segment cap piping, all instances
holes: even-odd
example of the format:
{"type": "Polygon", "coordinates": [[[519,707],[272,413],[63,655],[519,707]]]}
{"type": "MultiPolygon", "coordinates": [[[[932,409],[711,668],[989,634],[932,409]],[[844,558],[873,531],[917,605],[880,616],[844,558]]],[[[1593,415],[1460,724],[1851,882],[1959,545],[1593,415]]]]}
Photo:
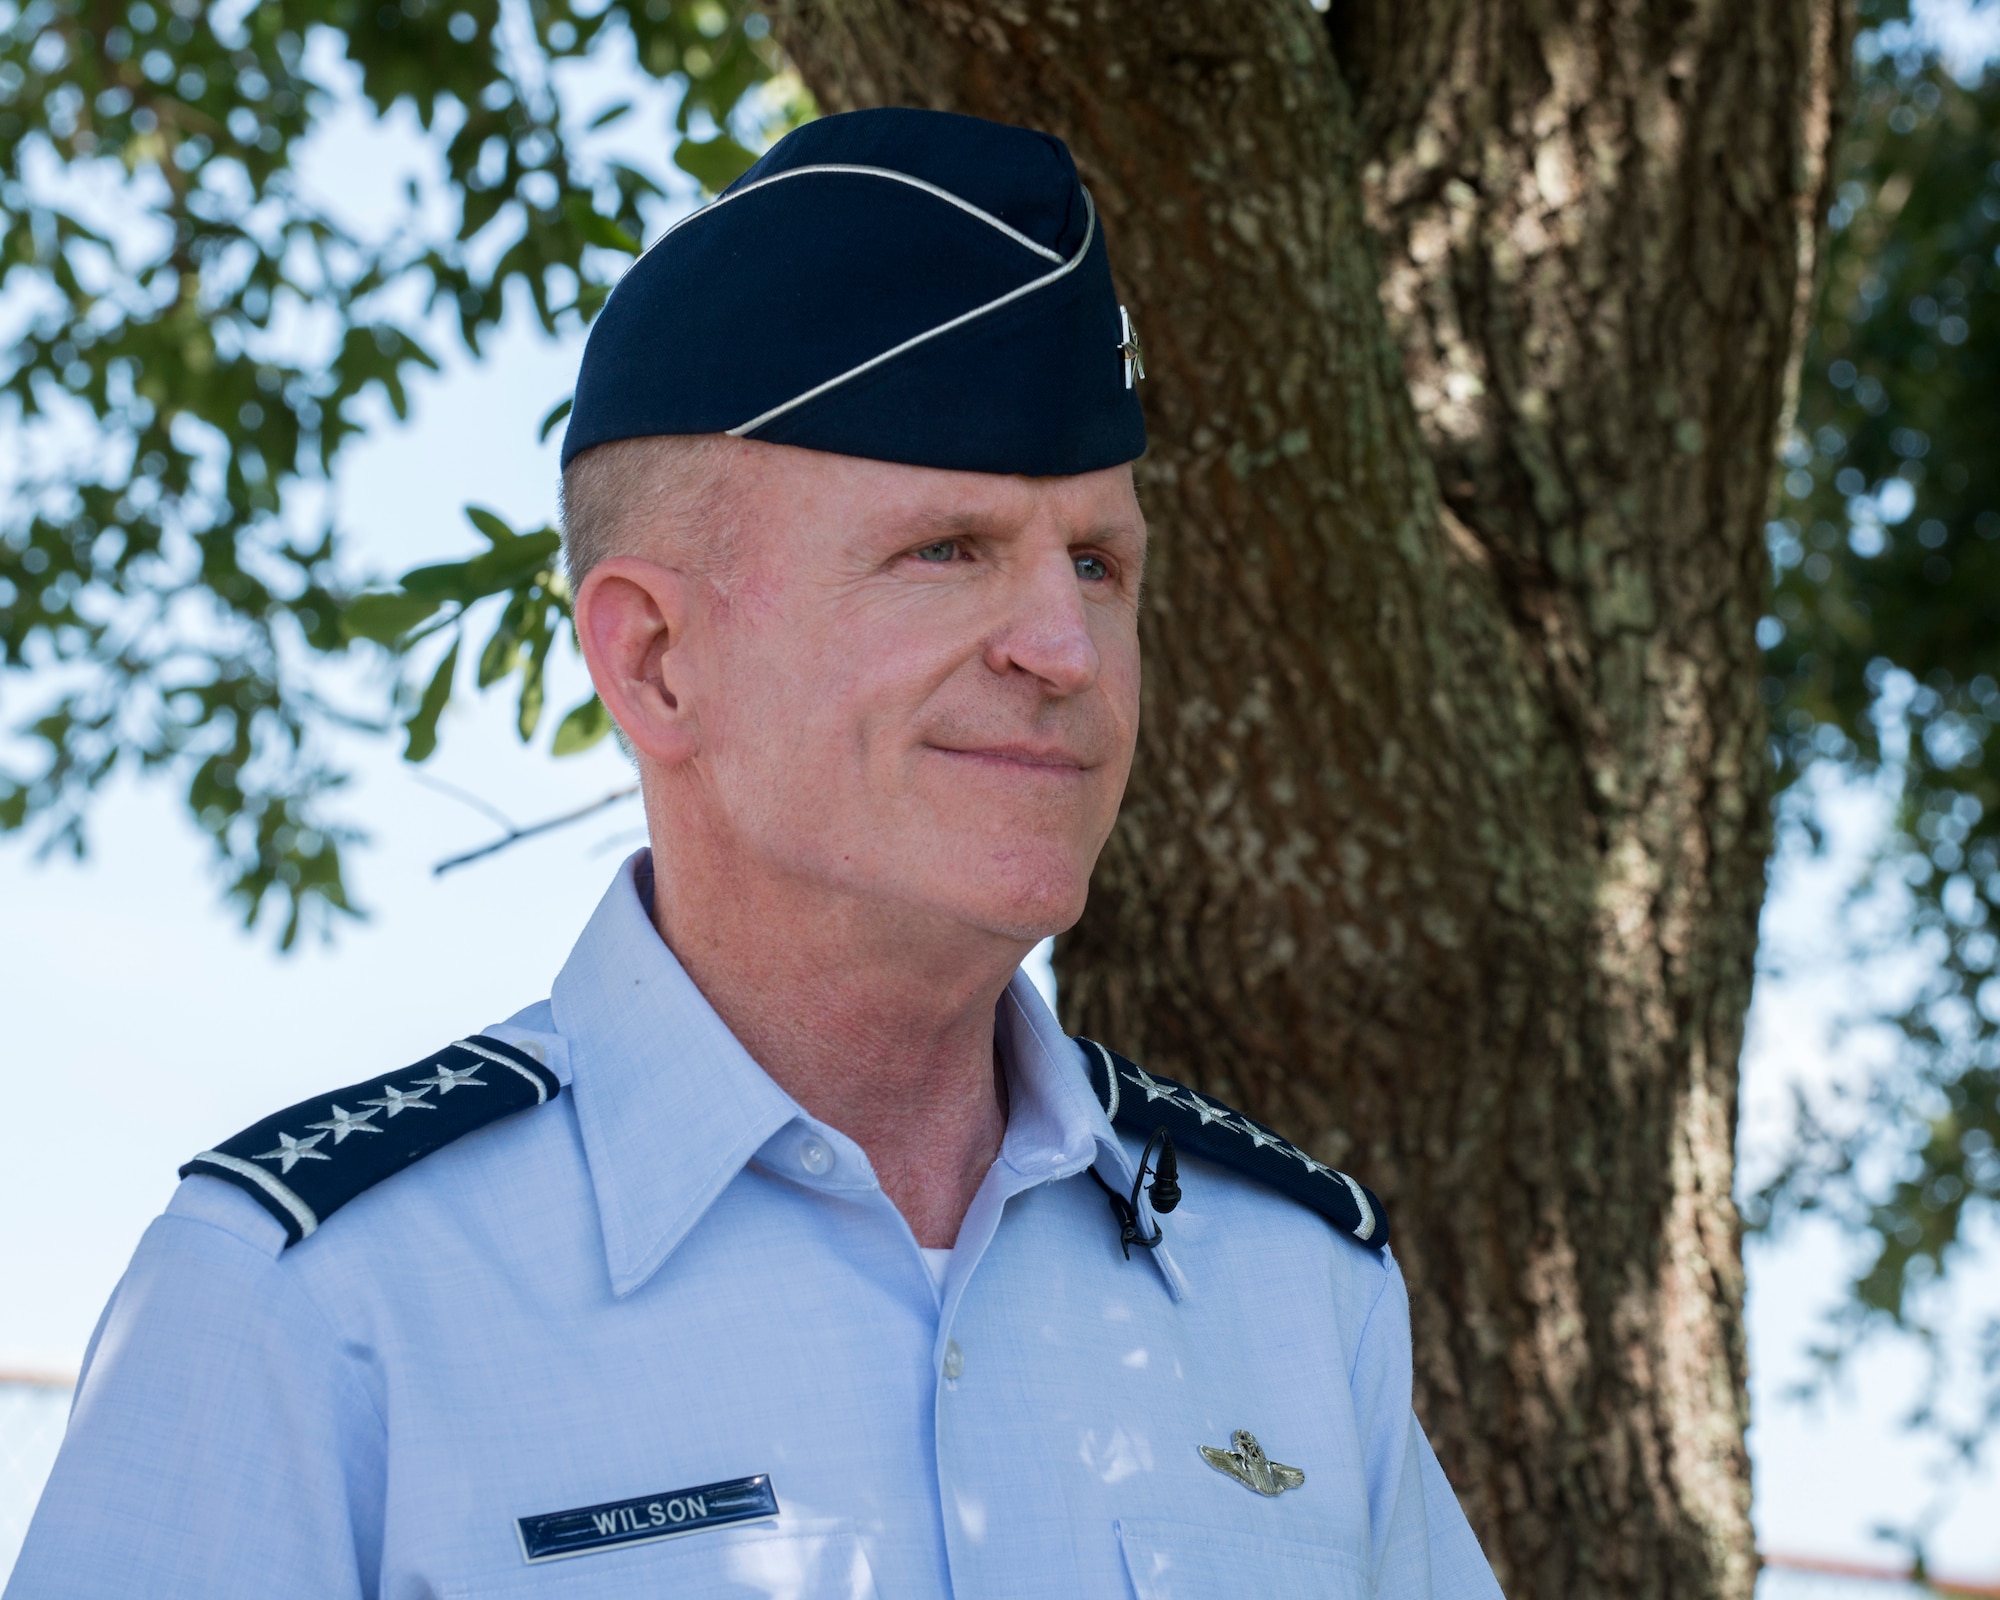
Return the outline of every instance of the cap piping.
{"type": "MultiPolygon", "coordinates": [[[[1086,233],[1076,253],[1067,261],[1018,234],[1013,235],[1031,248],[1061,263],[1052,271],[904,341],[891,348],[726,431],[729,436],[744,438],[778,417],[931,340],[1064,279],[1081,265],[1095,237],[1095,206],[1086,187],[1083,191],[1087,215],[1086,233]]],[[[986,214],[940,189],[937,193],[979,216],[986,214]]],[[[987,216],[987,220],[1010,234],[1014,231],[987,216]]]]}
{"type": "Polygon", "coordinates": [[[963,197],[911,174],[894,169],[855,164],[822,163],[806,165],[777,172],[725,192],[714,201],[670,226],[648,249],[647,253],[685,226],[711,215],[729,203],[769,186],[796,177],[828,174],[870,176],[901,183],[929,194],[973,216],[1029,250],[1053,262],[1062,262],[1061,254],[1031,238],[963,197]]]}

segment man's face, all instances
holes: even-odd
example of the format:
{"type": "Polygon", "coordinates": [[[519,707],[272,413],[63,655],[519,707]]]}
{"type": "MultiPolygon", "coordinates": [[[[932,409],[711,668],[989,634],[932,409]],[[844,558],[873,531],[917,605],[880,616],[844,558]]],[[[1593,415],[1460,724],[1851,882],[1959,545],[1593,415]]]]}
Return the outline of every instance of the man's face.
{"type": "Polygon", "coordinates": [[[943,920],[1023,941],[1069,927],[1081,913],[1091,869],[1114,821],[1133,756],[1139,705],[1138,604],[1147,537],[1128,467],[1063,479],[1031,479],[913,468],[784,447],[752,446],[732,467],[729,514],[740,540],[727,576],[701,593],[682,672],[696,734],[687,772],[713,827],[754,867],[907,910],[919,923],[943,920]]]}

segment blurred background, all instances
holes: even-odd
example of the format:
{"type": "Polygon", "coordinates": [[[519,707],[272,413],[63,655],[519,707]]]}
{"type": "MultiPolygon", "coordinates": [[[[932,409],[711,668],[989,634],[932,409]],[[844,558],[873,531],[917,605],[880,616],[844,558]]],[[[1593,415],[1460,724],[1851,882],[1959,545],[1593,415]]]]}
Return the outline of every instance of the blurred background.
{"type": "MultiPolygon", "coordinates": [[[[186,1156],[280,1104],[426,1052],[539,998],[640,827],[630,779],[569,646],[551,536],[561,418],[588,315],[631,252],[811,108],[747,7],[627,8],[621,29],[549,7],[341,12],[294,29],[284,7],[182,8],[131,4],[124,50],[191,111],[171,180],[131,159],[159,118],[69,55],[61,5],[1,5],[0,134],[6,140],[0,567],[0,983],[6,1021],[0,1151],[0,1576],[24,1532],[96,1314],[186,1156]],[[207,287],[174,302],[161,271],[182,256],[207,287]],[[132,372],[175,386],[176,424],[132,372]],[[455,57],[491,45],[499,74],[455,57]],[[212,195],[176,213],[176,184],[212,195]]],[[[2000,1596],[2000,1277],[1996,949],[1987,908],[2000,899],[2000,766],[1989,737],[2000,688],[2000,12],[1948,5],[1865,9],[1830,267],[1777,488],[1766,686],[1784,789],[1744,1075],[1740,1196],[1748,1220],[1756,1515],[1768,1594],[1938,1584],[2000,1596]]]]}

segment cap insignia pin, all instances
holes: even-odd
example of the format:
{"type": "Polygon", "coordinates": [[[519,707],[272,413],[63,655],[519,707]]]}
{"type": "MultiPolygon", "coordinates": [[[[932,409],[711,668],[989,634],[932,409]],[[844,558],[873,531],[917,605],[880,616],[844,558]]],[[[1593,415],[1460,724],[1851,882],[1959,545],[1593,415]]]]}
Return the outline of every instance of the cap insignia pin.
{"type": "Polygon", "coordinates": [[[1244,1430],[1236,1430],[1231,1437],[1232,1450],[1203,1445],[1199,1447],[1200,1454],[1212,1468],[1231,1477],[1259,1494],[1273,1497],[1303,1485],[1306,1477],[1301,1470],[1269,1460],[1253,1435],[1244,1430]]]}
{"type": "Polygon", "coordinates": [[[1135,327],[1125,307],[1121,305],[1119,309],[1121,324],[1121,336],[1119,351],[1124,363],[1124,388],[1133,389],[1135,378],[1142,381],[1146,376],[1142,347],[1135,327]]]}

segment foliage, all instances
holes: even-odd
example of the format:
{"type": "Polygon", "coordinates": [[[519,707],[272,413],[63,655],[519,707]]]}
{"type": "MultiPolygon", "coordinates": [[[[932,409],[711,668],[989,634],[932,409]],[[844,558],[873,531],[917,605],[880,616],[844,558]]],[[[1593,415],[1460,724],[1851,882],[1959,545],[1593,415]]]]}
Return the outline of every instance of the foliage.
{"type": "Polygon", "coordinates": [[[2000,460],[2000,69],[1963,86],[1894,27],[1865,37],[1857,100],[1832,222],[1829,275],[1806,359],[1796,432],[1785,448],[1781,516],[1770,528],[1777,588],[1765,631],[1776,758],[1787,781],[1818,763],[1889,777],[1902,791],[1896,834],[1877,869],[1909,899],[1919,944],[1936,958],[1931,973],[1899,1019],[1905,1045],[1900,1066],[1859,1094],[1800,1104],[1799,1138],[1783,1170],[1750,1204],[1753,1225],[1816,1209],[1831,1212],[1872,1242],[1828,1358],[1882,1325],[1918,1331],[1934,1351],[1934,1390],[1957,1360],[1985,1373],[1984,1393],[1940,1408],[1929,1395],[1914,1420],[1940,1428],[1968,1454],[2000,1418],[2000,1322],[1979,1335],[1984,1351],[1953,1350],[1935,1320],[1947,1302],[1924,1290],[1946,1274],[1977,1214],[2000,1221],[2000,982],[1994,912],[2000,905],[2000,460]]]}
{"type": "MultiPolygon", "coordinates": [[[[548,528],[520,535],[486,512],[471,515],[490,548],[469,560],[414,572],[394,595],[351,596],[340,532],[312,507],[372,392],[404,416],[411,373],[437,366],[432,346],[442,324],[475,354],[514,296],[551,332],[595,313],[669,180],[597,152],[630,101],[582,115],[564,103],[564,73],[629,52],[644,73],[679,84],[673,160],[707,187],[722,185],[753,158],[743,141],[804,111],[760,16],[738,0],[619,0],[587,11],[568,0],[230,0],[30,0],[0,9],[0,264],[17,338],[0,366],[13,483],[0,524],[0,671],[17,755],[0,768],[0,825],[81,852],[89,802],[125,764],[174,776],[249,922],[275,903],[284,944],[349,907],[340,850],[353,835],[328,819],[330,729],[386,727],[386,706],[340,707],[324,664],[361,639],[402,649],[442,631],[453,643],[405,718],[410,759],[427,756],[453,685],[468,608],[498,596],[499,620],[477,659],[479,685],[518,675],[521,736],[540,722],[542,669],[568,615],[548,528]],[[299,181],[299,163],[351,77],[373,113],[408,107],[435,150],[440,195],[411,191],[393,225],[370,237],[315,202],[299,181]]],[[[556,749],[581,749],[608,726],[588,705],[562,719],[556,749]]]]}

